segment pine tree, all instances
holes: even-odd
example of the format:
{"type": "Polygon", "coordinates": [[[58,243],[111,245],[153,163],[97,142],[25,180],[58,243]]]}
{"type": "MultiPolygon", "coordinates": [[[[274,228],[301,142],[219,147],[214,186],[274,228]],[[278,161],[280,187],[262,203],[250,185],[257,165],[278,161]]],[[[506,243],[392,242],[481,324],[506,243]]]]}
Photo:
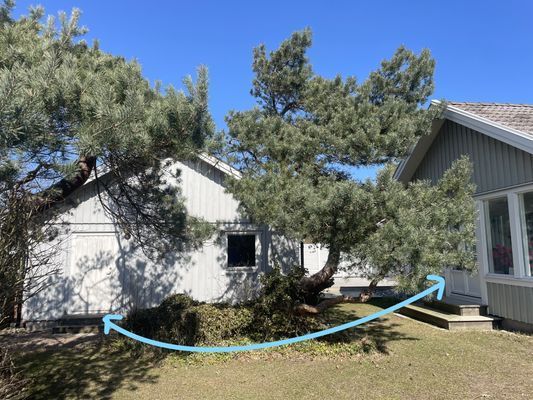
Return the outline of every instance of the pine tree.
{"type": "Polygon", "coordinates": [[[0,275],[6,287],[17,287],[24,274],[25,259],[31,256],[32,243],[45,240],[56,206],[82,186],[94,174],[102,204],[126,237],[130,237],[152,256],[159,256],[187,245],[198,245],[209,229],[203,222],[187,216],[178,185],[171,185],[165,170],[171,161],[188,159],[215,144],[214,126],[207,109],[207,70],[200,67],[196,83],[190,77],[184,80],[187,93],[168,87],[164,91],[158,83],[153,88],[143,76],[139,64],[102,51],[97,42],[90,46],[81,38],[87,30],[78,24],[80,13],[76,8],[68,18],[64,13],[43,23],[44,9],[32,8],[28,15],[16,19],[12,17],[13,1],[6,0],[0,12],[0,232],[19,232],[19,236],[5,235],[0,239],[0,275]],[[13,254],[19,254],[19,261],[13,261],[13,254]],[[13,221],[26,222],[13,227],[13,221]]]}
{"type": "Polygon", "coordinates": [[[402,287],[412,289],[421,285],[427,272],[439,272],[449,262],[457,262],[467,268],[474,268],[472,253],[456,247],[461,243],[473,243],[473,211],[468,160],[459,160],[438,185],[433,187],[426,181],[405,187],[392,179],[393,164],[405,156],[415,141],[429,131],[431,122],[438,114],[439,109],[423,107],[433,90],[433,72],[435,63],[427,49],[417,55],[402,46],[361,84],[353,77],[328,79],[315,73],[305,53],[311,45],[311,31],[306,30],[295,33],[269,54],[263,44],[254,50],[252,94],[257,100],[257,106],[247,111],[232,111],[227,115],[228,135],[228,155],[243,174],[242,179],[231,181],[230,190],[242,203],[244,208],[257,222],[266,223],[292,237],[325,245],[329,250],[329,256],[322,270],[301,280],[300,284],[310,300],[333,283],[333,278],[342,256],[351,258],[353,268],[372,267],[367,274],[372,281],[370,290],[386,275],[399,276],[402,287]],[[385,166],[375,182],[355,180],[350,172],[356,167],[385,166]]]}

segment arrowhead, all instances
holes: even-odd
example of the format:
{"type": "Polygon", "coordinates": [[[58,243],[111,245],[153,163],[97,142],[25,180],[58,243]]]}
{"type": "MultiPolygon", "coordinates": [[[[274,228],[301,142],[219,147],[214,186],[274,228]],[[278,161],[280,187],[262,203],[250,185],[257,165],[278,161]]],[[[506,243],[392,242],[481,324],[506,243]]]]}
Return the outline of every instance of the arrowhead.
{"type": "Polygon", "coordinates": [[[437,284],[432,287],[438,287],[437,295],[437,299],[440,300],[443,298],[445,286],[445,280],[443,277],[436,275],[430,275],[432,274],[426,276],[427,280],[437,281],[437,284]]]}
{"type": "Polygon", "coordinates": [[[116,325],[111,321],[116,320],[122,320],[123,316],[122,315],[114,314],[106,314],[102,319],[104,323],[104,334],[109,334],[110,330],[116,325]]]}

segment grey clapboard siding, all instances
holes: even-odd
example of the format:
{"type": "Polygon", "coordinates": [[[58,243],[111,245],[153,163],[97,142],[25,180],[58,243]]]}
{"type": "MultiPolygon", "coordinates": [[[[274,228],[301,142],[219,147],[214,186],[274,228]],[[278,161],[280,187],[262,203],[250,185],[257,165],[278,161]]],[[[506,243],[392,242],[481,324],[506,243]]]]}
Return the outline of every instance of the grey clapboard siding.
{"type": "Polygon", "coordinates": [[[487,282],[487,289],[489,310],[491,314],[530,324],[533,324],[533,288],[520,286],[515,286],[504,284],[487,282]]]}
{"type": "Polygon", "coordinates": [[[482,193],[526,183],[533,181],[533,159],[532,155],[481,133],[446,119],[438,135],[415,172],[412,180],[423,179],[429,179],[434,183],[440,179],[445,171],[450,167],[453,161],[464,155],[468,155],[474,166],[473,181],[476,185],[476,193],[482,193]]]}

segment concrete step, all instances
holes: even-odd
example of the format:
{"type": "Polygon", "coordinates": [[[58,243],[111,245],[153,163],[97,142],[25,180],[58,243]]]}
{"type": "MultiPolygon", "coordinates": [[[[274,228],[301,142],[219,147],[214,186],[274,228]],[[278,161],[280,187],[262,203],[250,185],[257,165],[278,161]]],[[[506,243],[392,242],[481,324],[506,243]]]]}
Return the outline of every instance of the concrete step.
{"type": "Polygon", "coordinates": [[[54,334],[65,334],[88,333],[96,333],[103,332],[103,325],[90,325],[82,326],[78,325],[70,326],[66,325],[57,326],[53,327],[52,332],[54,334]]]}
{"type": "Polygon", "coordinates": [[[439,301],[437,300],[427,300],[423,303],[430,308],[462,316],[487,316],[487,306],[464,300],[460,300],[452,298],[446,298],[446,297],[439,301]]]}
{"type": "Polygon", "coordinates": [[[61,317],[56,323],[60,326],[79,326],[98,325],[103,324],[102,318],[107,314],[99,313],[98,314],[67,314],[61,317]]]}
{"type": "Polygon", "coordinates": [[[401,314],[423,322],[425,322],[449,330],[491,330],[498,326],[499,319],[487,316],[473,315],[459,315],[436,309],[417,303],[406,306],[398,311],[401,314]]]}
{"type": "Polygon", "coordinates": [[[102,319],[105,314],[100,313],[84,314],[68,314],[61,317],[57,322],[56,326],[53,327],[52,332],[60,334],[69,333],[83,333],[102,332],[104,325],[102,319]]]}

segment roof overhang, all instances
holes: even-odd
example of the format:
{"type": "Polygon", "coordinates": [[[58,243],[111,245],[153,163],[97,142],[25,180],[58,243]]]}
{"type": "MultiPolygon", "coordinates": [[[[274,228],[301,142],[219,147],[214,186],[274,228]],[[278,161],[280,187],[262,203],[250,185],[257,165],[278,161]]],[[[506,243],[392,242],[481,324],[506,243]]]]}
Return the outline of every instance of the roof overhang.
{"type": "MultiPolygon", "coordinates": [[[[394,177],[398,180],[405,183],[409,182],[438,134],[442,125],[446,119],[462,125],[519,149],[531,154],[533,154],[533,135],[528,134],[500,124],[450,105],[446,105],[441,118],[433,121],[432,128],[430,134],[421,137],[413,147],[408,156],[398,166],[395,172],[394,177]]],[[[437,106],[442,103],[437,100],[432,100],[431,104],[437,106]]]]}
{"type": "MultiPolygon", "coordinates": [[[[204,152],[203,152],[196,155],[197,158],[223,173],[225,175],[232,177],[236,179],[241,179],[242,173],[227,163],[219,159],[204,152]]],[[[108,179],[112,179],[112,171],[107,168],[98,172],[98,178],[100,181],[108,179]]],[[[96,177],[96,173],[97,172],[93,171],[82,187],[86,188],[93,184],[97,184],[96,177]]]]}
{"type": "Polygon", "coordinates": [[[210,165],[218,169],[222,172],[237,179],[239,179],[242,177],[241,172],[231,166],[227,163],[206,153],[202,153],[198,155],[198,158],[210,165]]]}

